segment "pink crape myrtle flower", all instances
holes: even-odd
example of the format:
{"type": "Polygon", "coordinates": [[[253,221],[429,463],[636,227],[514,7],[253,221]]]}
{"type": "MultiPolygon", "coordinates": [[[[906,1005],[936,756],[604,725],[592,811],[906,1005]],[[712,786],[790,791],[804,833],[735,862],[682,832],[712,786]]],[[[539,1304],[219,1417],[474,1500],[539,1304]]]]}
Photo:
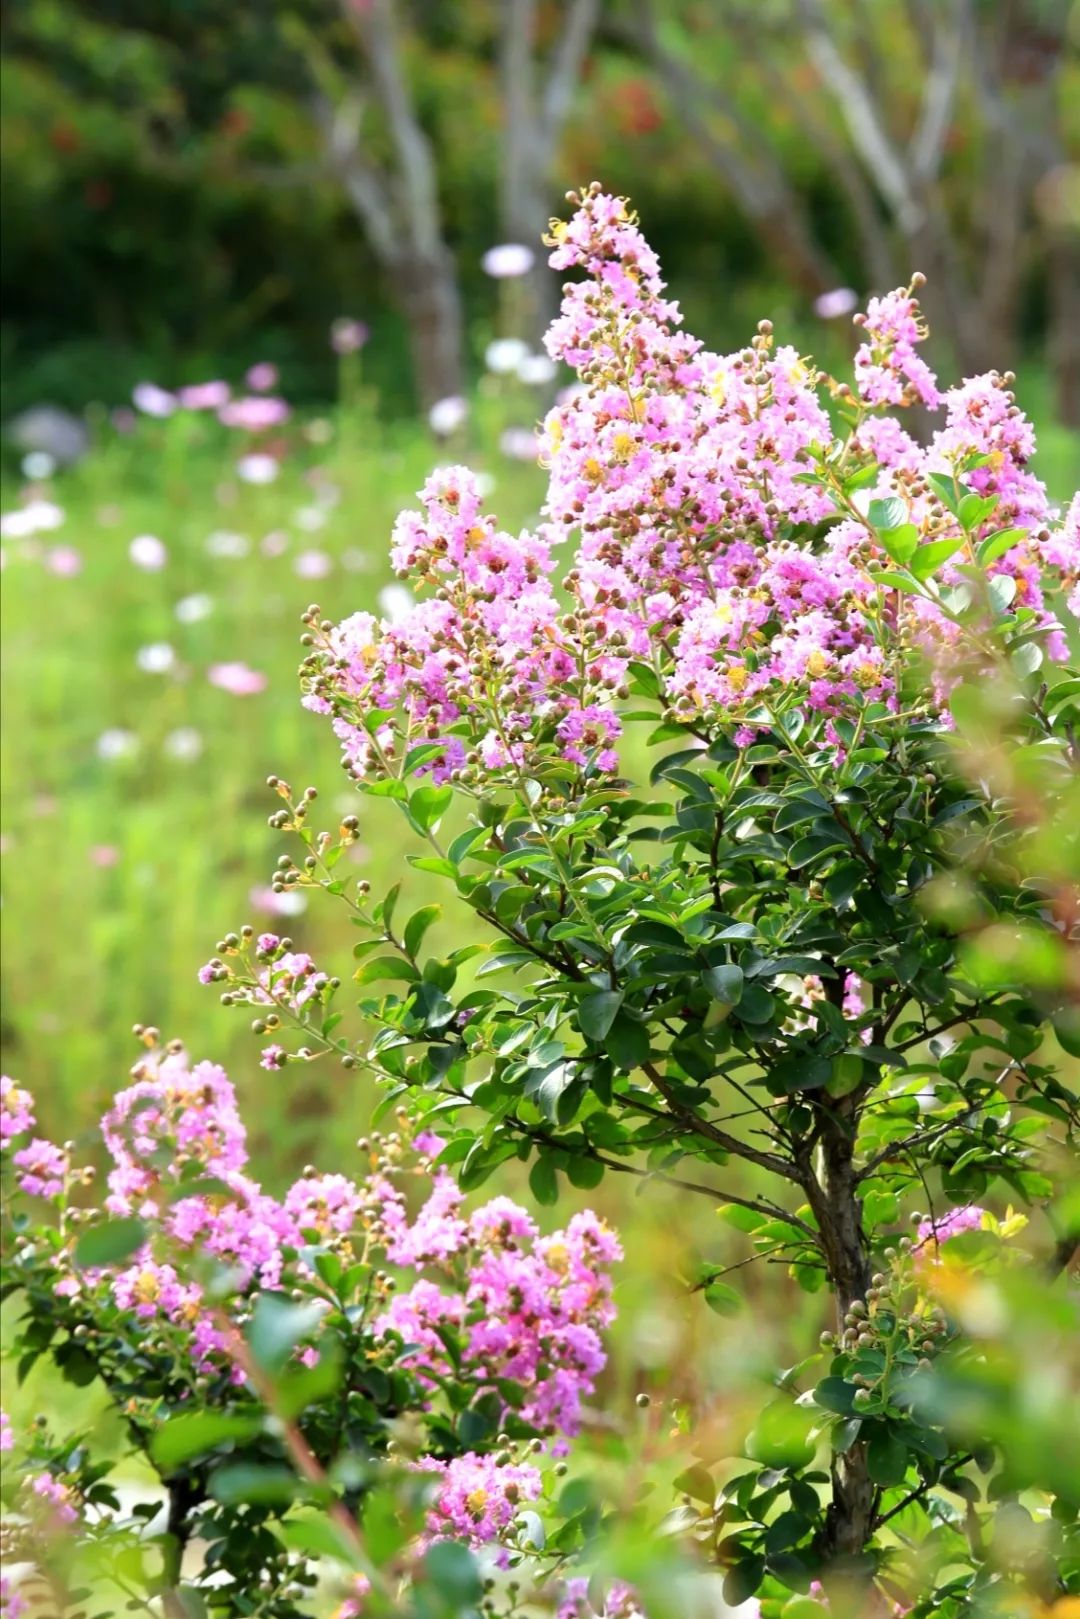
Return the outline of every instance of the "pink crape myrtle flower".
{"type": "Polygon", "coordinates": [[[12,1450],[14,1446],[14,1439],[11,1421],[6,1412],[0,1410],[0,1453],[12,1450]]]}
{"type": "Polygon", "coordinates": [[[416,1463],[417,1470],[440,1474],[440,1482],[428,1515],[424,1538],[426,1544],[439,1539],[456,1539],[476,1547],[496,1541],[510,1525],[523,1505],[539,1496],[542,1482],[539,1471],[531,1466],[497,1462],[495,1458],[470,1452],[445,1462],[428,1457],[416,1463]]]}
{"type": "Polygon", "coordinates": [[[951,1210],[940,1218],[922,1220],[917,1228],[917,1249],[936,1255],[943,1244],[955,1237],[971,1231],[981,1230],[985,1209],[973,1204],[951,1210]]]}
{"type": "Polygon", "coordinates": [[[34,1100],[29,1092],[20,1088],[10,1076],[4,1075],[0,1077],[0,1146],[6,1146],[13,1137],[27,1133],[35,1123],[34,1100]]]}
{"type": "Polygon", "coordinates": [[[35,1138],[24,1148],[15,1153],[12,1160],[17,1172],[17,1179],[21,1190],[30,1195],[50,1198],[63,1192],[70,1163],[70,1155],[66,1150],[47,1140],[35,1138]]]}

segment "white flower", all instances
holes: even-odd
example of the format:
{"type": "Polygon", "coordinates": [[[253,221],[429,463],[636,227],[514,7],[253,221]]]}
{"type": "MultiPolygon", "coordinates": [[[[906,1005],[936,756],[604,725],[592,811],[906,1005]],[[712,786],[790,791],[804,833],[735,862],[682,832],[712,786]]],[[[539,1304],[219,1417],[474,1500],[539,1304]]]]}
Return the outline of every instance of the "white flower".
{"type": "Polygon", "coordinates": [[[308,549],[298,554],[294,560],[293,569],[298,577],[308,579],[324,578],[332,572],[333,560],[327,553],[314,549],[308,549]]]}
{"type": "Polygon", "coordinates": [[[157,571],[164,567],[167,560],[167,550],[163,542],[155,536],[147,534],[138,536],[129,544],[129,557],[134,565],[146,571],[157,571]]]}
{"type": "Polygon", "coordinates": [[[492,247],[484,253],[481,259],[481,265],[486,274],[496,279],[507,279],[521,277],[529,272],[535,261],[535,255],[532,249],[524,244],[514,243],[505,243],[492,247]]]}
{"type": "Polygon", "coordinates": [[[522,427],[509,427],[500,435],[499,448],[503,454],[513,459],[525,462],[534,461],[538,458],[538,442],[534,429],[522,427]]]}
{"type": "Polygon", "coordinates": [[[138,738],[131,732],[122,728],[115,727],[107,729],[98,738],[96,748],[98,756],[104,760],[110,761],[133,756],[139,747],[138,738]]]}
{"type": "Polygon", "coordinates": [[[179,622],[189,624],[198,622],[209,616],[213,610],[213,599],[205,593],[194,593],[179,600],[175,607],[175,616],[179,622]]]}
{"type": "Polygon", "coordinates": [[[149,644],[140,648],[136,655],[136,663],[143,672],[158,674],[167,673],[176,666],[176,652],[169,643],[160,642],[149,644]]]}
{"type": "Polygon", "coordinates": [[[206,540],[206,551],[215,558],[238,559],[247,555],[251,548],[251,542],[246,536],[228,531],[213,531],[206,540]]]}
{"type": "Polygon", "coordinates": [[[0,535],[9,538],[24,538],[40,532],[56,529],[63,523],[65,516],[64,510],[54,503],[43,500],[33,500],[23,507],[0,517],[0,535]]]}
{"type": "Polygon", "coordinates": [[[328,517],[328,513],[324,506],[314,504],[299,509],[295,512],[293,520],[299,528],[308,533],[316,532],[324,526],[328,517]]]}
{"type": "Polygon", "coordinates": [[[191,762],[199,758],[203,751],[204,746],[201,734],[193,727],[181,727],[169,733],[164,740],[164,750],[170,757],[182,762],[191,762]]]}
{"type": "Polygon", "coordinates": [[[51,454],[43,450],[36,450],[26,454],[21,463],[21,469],[24,476],[32,480],[39,480],[49,478],[56,468],[56,460],[51,454]]]}
{"type": "Polygon", "coordinates": [[[841,317],[853,311],[858,303],[858,294],[852,289],[844,286],[822,293],[813,303],[814,313],[823,319],[833,319],[841,317]]]}
{"type": "Polygon", "coordinates": [[[436,402],[429,411],[429,424],[433,432],[440,436],[448,436],[456,431],[464,422],[468,415],[468,405],[465,399],[459,396],[449,396],[436,402]]]}
{"type": "Polygon", "coordinates": [[[509,337],[498,339],[489,344],[485,352],[485,365],[492,373],[500,375],[514,373],[530,353],[526,343],[518,338],[509,337]]]}
{"type": "Polygon", "coordinates": [[[254,453],[242,457],[236,464],[236,471],[241,480],[254,485],[265,485],[274,481],[277,477],[280,469],[278,461],[272,456],[260,453],[254,453]]]}
{"type": "Polygon", "coordinates": [[[151,382],[141,382],[135,386],[132,396],[134,404],[142,413],[153,417],[162,418],[170,416],[178,407],[178,402],[175,396],[151,382]]]}
{"type": "Polygon", "coordinates": [[[391,624],[398,623],[411,612],[415,604],[411,592],[401,583],[393,583],[383,588],[378,594],[378,604],[384,616],[391,624]]]}
{"type": "Polygon", "coordinates": [[[517,375],[522,382],[530,386],[544,386],[554,380],[558,369],[553,361],[545,354],[527,354],[517,366],[517,375]]]}

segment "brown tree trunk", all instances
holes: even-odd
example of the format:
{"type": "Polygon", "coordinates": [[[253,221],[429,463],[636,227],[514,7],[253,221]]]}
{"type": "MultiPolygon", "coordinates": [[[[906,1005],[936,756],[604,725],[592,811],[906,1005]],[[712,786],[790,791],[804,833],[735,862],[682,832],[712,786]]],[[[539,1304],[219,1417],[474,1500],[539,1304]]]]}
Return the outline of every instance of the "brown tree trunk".
{"type": "Polygon", "coordinates": [[[391,266],[392,291],[407,321],[414,374],[422,406],[426,412],[438,400],[463,393],[465,383],[462,330],[462,312],[455,270],[449,251],[432,256],[403,258],[391,266]]]}
{"type": "MultiPolygon", "coordinates": [[[[837,1302],[838,1328],[843,1331],[844,1319],[853,1304],[864,1301],[870,1282],[870,1265],[862,1231],[854,1158],[854,1133],[850,1116],[852,1097],[839,1102],[824,1114],[822,1129],[822,1178],[808,1186],[808,1195],[821,1232],[829,1274],[837,1302]]],[[[832,1498],[828,1506],[820,1550],[830,1564],[852,1565],[852,1574],[872,1533],[878,1498],[877,1489],[869,1475],[865,1445],[858,1441],[834,1461],[832,1472],[832,1498]]]]}

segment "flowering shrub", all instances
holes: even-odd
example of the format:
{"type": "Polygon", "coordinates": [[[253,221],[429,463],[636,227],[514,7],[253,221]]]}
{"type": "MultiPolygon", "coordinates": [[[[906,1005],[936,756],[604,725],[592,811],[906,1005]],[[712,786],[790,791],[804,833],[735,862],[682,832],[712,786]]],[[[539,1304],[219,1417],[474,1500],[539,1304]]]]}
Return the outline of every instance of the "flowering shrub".
{"type": "Polygon", "coordinates": [[[368,1165],[362,1180],[308,1170],[279,1200],[252,1179],[233,1089],[221,1069],[173,1050],[149,1053],[101,1123],[111,1166],[102,1203],[87,1202],[94,1169],[74,1167],[70,1148],[39,1140],[17,1145],[34,1124],[32,1099],[5,1076],[1,1117],[15,1185],[5,1289],[23,1304],[14,1349],[23,1376],[47,1348],[64,1377],[81,1387],[100,1377],[118,1407],[131,1442],[154,1464],[164,1488],[122,1508],[109,1470],[82,1436],[53,1436],[48,1421],[18,1437],[5,1416],[0,1443],[16,1457],[5,1477],[6,1556],[38,1565],[53,1612],[75,1602],[76,1575],[124,1562],[150,1593],[174,1594],[189,1542],[203,1545],[202,1571],[184,1590],[213,1592],[214,1612],[243,1614],[254,1591],[267,1615],[295,1615],[295,1599],[315,1582],[296,1553],[305,1542],[279,1538],[276,1526],[304,1495],[304,1469],[309,1487],[337,1469],[349,1507],[361,1511],[389,1454],[417,1488],[419,1523],[409,1557],[451,1538],[476,1547],[511,1537],[520,1509],[543,1491],[542,1455],[563,1451],[606,1359],[600,1334],[614,1316],[608,1267],[621,1256],[614,1235],[592,1215],[576,1214],[564,1230],[542,1238],[528,1213],[502,1197],[468,1213],[450,1175],[429,1166],[445,1144],[429,1131],[412,1141],[398,1132],[361,1143],[368,1165]],[[59,1553],[56,1541],[76,1529],[88,1546],[59,1553]],[[406,1196],[419,1179],[427,1197],[411,1215],[406,1196]]]}
{"type": "MultiPolygon", "coordinates": [[[[206,1542],[204,1594],[219,1564],[231,1578],[215,1612],[287,1612],[305,1578],[276,1548],[341,1556],[358,1577],[341,1613],[558,1611],[564,1619],[685,1613],[661,1541],[766,1619],[909,1612],[922,1619],[1045,1611],[1080,1579],[1075,1476],[995,1417],[984,1373],[1017,1360],[1012,1299],[1030,1302],[1080,1247],[1080,1210],[1065,1184],[1079,1113],[1064,1065],[1078,1054],[1076,677],[1080,496],[1062,520],[1027,467],[1035,442],[1003,376],[942,389],[923,358],[917,283],[869,303],[850,385],[821,373],[762,325],[744,351],[720,357],[687,335],[626,204],[591,187],[552,234],[552,264],[575,272],[547,348],[580,375],[542,425],[549,494],[537,533],[500,532],[466,467],[440,469],[394,530],[393,562],[417,598],[387,621],[305,615],[304,703],[333,724],[348,774],[367,795],[395,801],[420,841],[413,870],[441,882],[473,927],[444,955],[424,952],[439,904],[398,919],[401,883],[381,897],[341,874],[361,819],[315,831],[314,799],[275,777],[274,830],[299,836],[301,853],[278,860],[274,892],[321,888],[349,908],[361,1024],[350,1023],[343,979],[284,937],[244,927],[220,940],[198,977],[251,1016],[265,1069],[288,1074],[318,1056],[381,1081],[380,1109],[404,1109],[434,1170],[427,1203],[409,1219],[392,1136],[364,1181],[307,1174],[278,1202],[248,1179],[243,1139],[225,1076],[172,1052],[148,1064],[106,1117],[110,1196],[78,1237],[65,1206],[73,1174],[66,1149],[35,1140],[13,1156],[28,1193],[58,1200],[53,1235],[20,1233],[11,1275],[26,1298],[25,1355],[46,1350],[70,1377],[103,1375],[170,1484],[170,1517],[206,1542]],[[540,1205],[619,1173],[703,1199],[823,1306],[821,1351],[783,1374],[737,1454],[693,1411],[675,1501],[646,1476],[631,1506],[659,1561],[609,1569],[599,1498],[567,1488],[549,1529],[537,1510],[552,1467],[514,1449],[530,1438],[560,1452],[600,1367],[614,1239],[588,1216],[548,1239],[502,1198],[466,1217],[460,1197],[516,1158],[540,1205]],[[387,1540],[378,1461],[391,1454],[423,1506],[387,1540]],[[480,1589],[466,1549],[486,1540],[531,1584],[480,1589]],[[410,1571],[414,1608],[378,1606],[410,1571]],[[937,426],[918,436],[894,414],[913,405],[937,426]],[[1004,1192],[1035,1217],[992,1211],[1004,1192]],[[414,1272],[407,1288],[391,1290],[388,1266],[414,1272]],[[1007,1511],[1011,1541],[990,1532],[1007,1511]]],[[[80,1475],[70,1448],[44,1469],[76,1503],[109,1486],[80,1475]]],[[[712,1266],[697,1279],[706,1305],[738,1310],[740,1293],[712,1266]]],[[[30,1129],[25,1097],[5,1096],[5,1136],[30,1129]]],[[[159,1581],[170,1592],[182,1574],[173,1551],[159,1581]]],[[[1076,1319],[1055,1299],[1051,1333],[1076,1319]]]]}

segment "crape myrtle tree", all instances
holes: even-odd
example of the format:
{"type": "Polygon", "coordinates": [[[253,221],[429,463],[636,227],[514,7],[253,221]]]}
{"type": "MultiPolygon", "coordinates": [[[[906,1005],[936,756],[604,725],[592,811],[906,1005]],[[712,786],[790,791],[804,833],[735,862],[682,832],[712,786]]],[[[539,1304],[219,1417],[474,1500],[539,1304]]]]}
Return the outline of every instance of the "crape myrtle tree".
{"type": "MultiPolygon", "coordinates": [[[[301,841],[277,866],[276,888],[320,887],[349,908],[363,1031],[348,1022],[343,978],[275,933],[228,933],[199,976],[250,1017],[271,1076],[329,1056],[381,1084],[376,1119],[396,1109],[435,1181],[414,1220],[395,1187],[404,1141],[372,1136],[367,1178],[308,1173],[279,1200],[251,1181],[232,1093],[221,1072],[156,1043],[103,1124],[112,1166],[105,1204],[87,1208],[66,1148],[32,1138],[31,1100],[6,1081],[0,1114],[17,1184],[5,1230],[24,1368],[43,1355],[76,1382],[100,1376],[170,1497],[164,1537],[124,1544],[123,1577],[182,1612],[303,1614],[324,1553],[355,1572],[342,1616],[558,1613],[560,1619],[683,1619],[692,1603],[671,1577],[673,1546],[764,1619],[914,1613],[918,1619],[1054,1614],[1080,1580],[1075,1462],[1080,1426],[1060,1380],[1076,1316],[1062,1280],[1077,1250],[1075,1059],[1080,1052],[1075,711],[1080,498],[1062,519],[1027,466],[1035,442],[1003,375],[942,390],[921,357],[917,282],[869,304],[850,385],[821,374],[763,324],[744,351],[720,357],[686,334],[627,204],[591,186],[552,230],[552,265],[575,272],[547,346],[579,374],[542,426],[550,489],[537,533],[500,533],[466,467],[438,470],[393,533],[393,563],[417,599],[394,623],[305,615],[304,702],[333,723],[349,774],[366,794],[396,802],[418,841],[411,865],[458,902],[463,942],[443,955],[424,950],[438,904],[412,912],[344,874],[361,819],[316,831],[314,797],[276,778],[275,829],[301,841]],[[466,1217],[459,1199],[516,1159],[541,1205],[616,1173],[713,1207],[822,1302],[822,1343],[771,1392],[738,1456],[714,1454],[706,1425],[671,1499],[636,1465],[642,1496],[606,1514],[577,1478],[560,1494],[555,1462],[602,1365],[613,1236],[587,1215],[550,1239],[502,1198],[466,1217]],[[922,445],[901,424],[916,402],[940,424],[922,445]],[[484,1591],[467,1545],[497,1548],[484,1591]]],[[[125,1533],[89,1447],[45,1427],[19,1442],[10,1506],[44,1569],[51,1539],[82,1549],[125,1533]]],[[[739,1289],[708,1268],[699,1291],[721,1313],[739,1306],[739,1289]]]]}
{"type": "MultiPolygon", "coordinates": [[[[939,1488],[984,1515],[994,1455],[959,1453],[920,1407],[920,1378],[952,1333],[947,1315],[906,1317],[889,1277],[976,1205],[990,1186],[1046,1212],[1043,1245],[1061,1270],[1075,1248],[1075,1218],[1054,1203],[1077,1123],[1076,893],[1075,742],[1076,681],[1063,669],[1076,628],[1079,501],[1062,520],[1027,467],[1034,439],[1004,376],[988,374],[943,391],[920,356],[919,280],[869,305],[850,385],[822,375],[763,325],[741,353],[717,357],[684,332],[632,213],[593,185],[552,232],[552,265],[577,270],[547,344],[581,379],[543,423],[550,488],[537,534],[500,534],[466,468],[439,470],[394,531],[393,564],[419,596],[413,611],[390,627],[361,612],[335,626],[310,609],[302,674],[308,706],[331,717],[350,774],[365,793],[395,799],[427,850],[409,858],[476,916],[493,939],[426,960],[421,945],[436,905],[397,920],[393,893],[375,902],[331,872],[358,823],[316,836],[287,785],[273,825],[300,831],[309,853],[279,867],[279,886],[317,882],[356,906],[361,1009],[377,1029],[369,1045],[338,1044],[344,1061],[386,1075],[390,1093],[451,1130],[441,1161],[474,1188],[509,1158],[529,1160],[531,1191],[542,1204],[611,1172],[660,1180],[718,1204],[804,1287],[831,1292],[834,1318],[812,1400],[828,1449],[762,1442],[760,1467],[701,1505],[705,1536],[737,1597],[834,1573],[890,1582],[893,1515],[911,1501],[967,1571],[946,1596],[932,1590],[918,1612],[960,1613],[983,1577],[984,1539],[933,1501],[939,1488]],[[1057,805],[1064,874],[1045,882],[1024,863],[1026,800],[965,769],[957,726],[1031,752],[1042,771],[1035,796],[1057,805]],[[935,413],[937,433],[922,447],[902,427],[902,409],[915,403],[935,413]],[[457,798],[469,807],[469,825],[447,842],[438,829],[457,798]],[[915,1212],[925,1223],[912,1246],[902,1222],[915,1212]]],[[[257,994],[237,938],[207,969],[234,1002],[257,994]]],[[[281,1064],[335,1042],[333,1014],[320,1005],[301,1053],[275,1042],[266,1061],[281,1064]]],[[[1065,1554],[1048,1543],[1023,1572],[1043,1595],[1058,1588],[1065,1554]]],[[[707,1298],[722,1309],[733,1289],[705,1277],[707,1298]]],[[[1005,1471],[991,1497],[1019,1486],[1005,1471]]]]}

